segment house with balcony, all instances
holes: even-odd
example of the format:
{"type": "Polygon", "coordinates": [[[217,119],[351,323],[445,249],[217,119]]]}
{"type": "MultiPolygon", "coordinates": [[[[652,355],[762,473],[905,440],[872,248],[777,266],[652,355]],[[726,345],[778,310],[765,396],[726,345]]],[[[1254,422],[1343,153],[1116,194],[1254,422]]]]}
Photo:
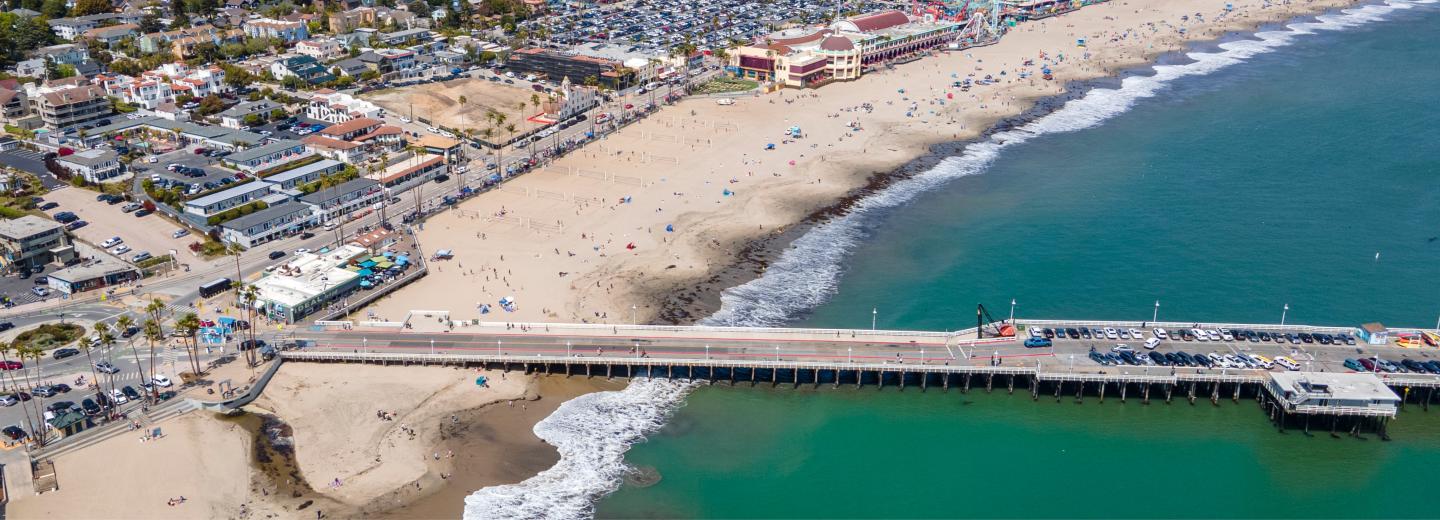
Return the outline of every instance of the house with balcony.
{"type": "Polygon", "coordinates": [[[284,110],[283,106],[267,99],[251,102],[243,102],[223,111],[219,114],[221,119],[221,126],[234,129],[243,129],[248,127],[245,122],[247,116],[254,115],[263,120],[268,117],[275,110],[284,110]]]}
{"type": "Polygon", "coordinates": [[[144,12],[136,10],[129,10],[121,13],[101,13],[78,17],[60,18],[52,19],[47,22],[56,35],[66,40],[74,40],[85,32],[107,24],[138,24],[145,16],[144,12]]]}
{"type": "Polygon", "coordinates": [[[310,118],[334,124],[339,124],[358,118],[384,118],[384,110],[376,104],[360,99],[348,94],[339,92],[329,89],[322,89],[315,92],[307,105],[305,115],[310,118]]]}
{"type": "Polygon", "coordinates": [[[219,227],[221,239],[226,242],[233,243],[249,248],[302,232],[305,228],[313,226],[313,209],[308,205],[293,201],[285,201],[262,210],[224,222],[219,227]]]}
{"type": "Polygon", "coordinates": [[[294,48],[295,52],[302,55],[309,56],[321,62],[327,62],[347,55],[348,51],[340,42],[332,38],[325,38],[321,39],[310,39],[301,41],[296,44],[294,48]]]}
{"type": "Polygon", "coordinates": [[[112,115],[113,111],[109,101],[100,87],[87,84],[82,85],[60,83],[36,87],[35,84],[27,84],[27,98],[31,104],[31,110],[40,116],[44,127],[52,131],[63,132],[74,128],[93,126],[112,115]]]}
{"type": "Polygon", "coordinates": [[[313,85],[328,82],[336,79],[326,66],[318,62],[314,57],[301,55],[289,57],[271,64],[270,72],[278,79],[284,79],[290,77],[295,77],[309,84],[313,85]]]}
{"type": "Polygon", "coordinates": [[[246,21],[243,25],[244,34],[253,38],[277,38],[288,44],[309,38],[308,29],[305,23],[301,21],[290,21],[267,18],[259,18],[246,21]]]}

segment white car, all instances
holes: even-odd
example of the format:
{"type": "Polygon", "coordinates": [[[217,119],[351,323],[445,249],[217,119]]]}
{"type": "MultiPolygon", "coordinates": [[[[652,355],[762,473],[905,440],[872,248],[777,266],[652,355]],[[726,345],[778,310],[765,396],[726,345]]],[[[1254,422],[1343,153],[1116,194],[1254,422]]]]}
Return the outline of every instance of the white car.
{"type": "Polygon", "coordinates": [[[1135,350],[1127,344],[1116,344],[1111,350],[1116,353],[1123,352],[1135,352],[1135,350]]]}
{"type": "Polygon", "coordinates": [[[410,118],[406,117],[401,117],[400,119],[402,123],[407,123],[407,124],[412,122],[410,118]]]}
{"type": "Polygon", "coordinates": [[[1200,341],[1208,341],[1209,338],[1207,333],[1200,329],[1196,328],[1191,330],[1192,334],[1200,341]]]}
{"type": "Polygon", "coordinates": [[[1221,341],[1222,337],[1218,331],[1212,329],[1205,331],[1211,341],[1221,341]]]}
{"type": "Polygon", "coordinates": [[[1129,332],[1132,337],[1136,339],[1143,339],[1144,335],[1143,331],[1135,328],[1130,328],[1129,332]]]}
{"type": "Polygon", "coordinates": [[[1286,356],[1279,356],[1275,359],[1275,363],[1280,365],[1291,371],[1297,371],[1300,369],[1300,365],[1286,356]]]}
{"type": "Polygon", "coordinates": [[[1169,339],[1169,335],[1167,331],[1163,328],[1153,328],[1152,332],[1155,338],[1158,338],[1164,340],[1169,339]]]}
{"type": "Polygon", "coordinates": [[[124,240],[117,236],[106,240],[99,245],[103,248],[108,248],[120,244],[124,240]]]}
{"type": "Polygon", "coordinates": [[[1157,338],[1150,338],[1144,343],[1144,347],[1148,350],[1152,350],[1156,348],[1160,345],[1161,341],[1157,338]]]}
{"type": "Polygon", "coordinates": [[[111,250],[112,254],[117,255],[121,255],[131,250],[131,248],[127,245],[122,244],[115,248],[111,250]]]}
{"type": "Polygon", "coordinates": [[[1206,356],[1211,360],[1212,364],[1218,367],[1225,368],[1232,368],[1232,364],[1227,360],[1223,357],[1216,353],[1212,352],[1206,356]]]}
{"type": "Polygon", "coordinates": [[[1107,327],[1104,330],[1106,338],[1111,339],[1119,339],[1118,333],[1116,329],[1107,327]]]}
{"type": "Polygon", "coordinates": [[[297,248],[293,253],[297,255],[301,254],[308,253],[311,251],[307,248],[297,248]]]}
{"type": "Polygon", "coordinates": [[[170,379],[164,375],[156,374],[152,379],[153,384],[159,387],[167,388],[173,385],[170,379]]]}
{"type": "Polygon", "coordinates": [[[116,404],[123,404],[128,402],[128,398],[118,389],[113,389],[110,393],[111,400],[116,404]]]}
{"type": "Polygon", "coordinates": [[[1117,329],[1117,333],[1120,339],[1131,339],[1131,333],[1126,329],[1117,329]]]}
{"type": "Polygon", "coordinates": [[[1043,333],[1041,332],[1041,328],[1035,327],[1030,327],[1029,330],[1029,335],[1033,338],[1038,338],[1043,337],[1043,333]]]}

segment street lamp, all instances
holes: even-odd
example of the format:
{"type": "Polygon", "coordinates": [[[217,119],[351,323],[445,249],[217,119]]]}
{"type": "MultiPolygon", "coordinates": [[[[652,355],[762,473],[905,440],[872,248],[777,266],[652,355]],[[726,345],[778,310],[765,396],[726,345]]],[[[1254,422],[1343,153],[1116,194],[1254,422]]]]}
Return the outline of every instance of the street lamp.
{"type": "Polygon", "coordinates": [[[637,312],[637,307],[636,305],[632,305],[632,325],[638,325],[637,312]]]}
{"type": "Polygon", "coordinates": [[[502,355],[501,350],[501,345],[502,341],[498,339],[497,340],[497,356],[501,356],[502,355]]]}
{"type": "Polygon", "coordinates": [[[780,360],[780,348],[778,345],[775,347],[776,355],[776,361],[779,362],[780,360]]]}
{"type": "Polygon", "coordinates": [[[878,317],[878,308],[872,308],[872,331],[876,330],[876,324],[878,317]]]}
{"type": "Polygon", "coordinates": [[[1016,299],[1012,298],[1010,305],[1009,323],[1013,325],[1014,323],[1014,313],[1017,303],[1016,299]]]}
{"type": "Polygon", "coordinates": [[[710,359],[710,347],[707,343],[707,345],[705,345],[705,355],[707,360],[710,359]]]}
{"type": "Polygon", "coordinates": [[[430,339],[430,353],[432,356],[435,352],[434,353],[435,347],[435,343],[434,339],[430,339]]]}
{"type": "Polygon", "coordinates": [[[853,347],[847,347],[847,364],[853,364],[853,347]]]}
{"type": "Polygon", "coordinates": [[[1280,323],[1281,326],[1284,326],[1287,314],[1288,314],[1288,303],[1283,305],[1282,316],[1280,323]]]}
{"type": "Polygon", "coordinates": [[[571,357],[571,342],[567,341],[566,345],[567,349],[567,358],[571,357]]]}
{"type": "Polygon", "coordinates": [[[362,353],[367,352],[368,350],[368,338],[362,338],[362,353]]]}
{"type": "Polygon", "coordinates": [[[1152,322],[1158,322],[1158,310],[1160,306],[1160,302],[1156,299],[1154,306],[1154,310],[1152,314],[1152,322]]]}

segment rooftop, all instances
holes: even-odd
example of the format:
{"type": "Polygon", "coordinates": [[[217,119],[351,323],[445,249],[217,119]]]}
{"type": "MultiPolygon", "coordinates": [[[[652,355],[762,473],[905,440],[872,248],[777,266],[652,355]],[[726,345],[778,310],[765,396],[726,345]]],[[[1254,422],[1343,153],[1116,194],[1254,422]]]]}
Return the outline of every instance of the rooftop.
{"type": "Polygon", "coordinates": [[[299,200],[303,202],[314,204],[322,204],[329,201],[361,190],[373,188],[378,188],[379,183],[372,179],[362,177],[347,181],[341,184],[320,190],[302,197],[299,200]]]}
{"type": "Polygon", "coordinates": [[[101,277],[112,274],[135,270],[134,267],[107,254],[94,255],[95,261],[89,263],[72,266],[57,270],[49,274],[49,277],[72,283],[76,283],[101,277]]]}
{"type": "Polygon", "coordinates": [[[292,260],[254,284],[259,292],[259,301],[294,307],[320,295],[329,289],[358,277],[358,273],[342,268],[352,259],[368,253],[362,248],[348,244],[322,254],[310,253],[299,254],[292,260]]]}
{"type": "Polygon", "coordinates": [[[1271,372],[1270,377],[1282,390],[1318,400],[1322,399],[1356,401],[1375,401],[1392,404],[1397,403],[1400,399],[1379,377],[1371,373],[1307,372],[1287,372],[1271,372]]]}
{"type": "Polygon", "coordinates": [[[303,177],[318,171],[323,171],[343,164],[331,159],[324,159],[319,161],[271,175],[265,178],[265,182],[278,183],[282,183],[289,180],[303,177]]]}
{"type": "Polygon", "coordinates": [[[251,181],[234,187],[191,200],[186,202],[186,206],[202,207],[217,203],[239,196],[249,193],[270,189],[271,185],[265,182],[251,181]]]}
{"type": "Polygon", "coordinates": [[[243,232],[252,227],[298,212],[310,212],[309,207],[291,201],[271,206],[265,209],[224,222],[221,226],[227,228],[243,232]]]}
{"type": "Polygon", "coordinates": [[[264,157],[268,155],[296,147],[303,147],[302,143],[292,140],[278,140],[264,145],[237,152],[225,158],[226,160],[233,163],[240,163],[264,157]]]}
{"type": "Polygon", "coordinates": [[[19,218],[0,220],[0,236],[11,238],[23,238],[33,236],[45,232],[63,227],[57,222],[32,215],[27,215],[19,218]]]}
{"type": "Polygon", "coordinates": [[[59,162],[66,162],[83,166],[90,167],[116,161],[119,156],[117,152],[109,149],[91,149],[74,153],[68,156],[60,157],[56,160],[59,162]]]}

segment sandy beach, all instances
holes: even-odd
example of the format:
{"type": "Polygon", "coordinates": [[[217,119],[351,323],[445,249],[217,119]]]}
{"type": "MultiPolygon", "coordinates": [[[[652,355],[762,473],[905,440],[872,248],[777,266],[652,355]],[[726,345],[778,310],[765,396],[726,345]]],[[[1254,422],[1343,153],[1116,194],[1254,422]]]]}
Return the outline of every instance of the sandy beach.
{"type": "Polygon", "coordinates": [[[122,435],[56,459],[60,491],[13,500],[7,512],[15,518],[313,518],[316,510],[330,518],[378,516],[390,518],[457,518],[463,506],[463,497],[481,487],[517,482],[555,464],[559,454],[534,435],[533,426],[566,400],[588,392],[618,389],[622,384],[594,379],[531,376],[441,367],[399,367],[289,363],[279,371],[262,397],[246,409],[251,413],[233,418],[197,411],[161,425],[165,437],[142,443],[136,435],[122,435]],[[475,377],[487,376],[489,388],[476,387],[475,377]],[[169,500],[184,496],[184,504],[169,505],[169,500]],[[378,414],[391,411],[388,421],[378,414]]]}
{"type": "Polygon", "coordinates": [[[456,320],[603,322],[688,321],[710,313],[719,305],[718,292],[762,271],[767,253],[749,246],[836,207],[841,200],[927,152],[934,144],[974,138],[998,121],[1028,111],[1037,101],[1065,94],[1066,83],[1101,78],[1181,48],[1187,40],[1215,38],[1264,24],[1351,3],[1345,0],[1319,0],[1270,4],[1261,0],[1115,1],[1013,28],[999,44],[961,52],[943,53],[844,83],[744,97],[725,107],[707,98],[688,99],[566,157],[428,220],[418,238],[427,250],[452,249],[456,258],[433,264],[431,275],[370,307],[367,315],[399,321],[414,309],[447,309],[456,320]],[[998,82],[962,92],[950,84],[967,77],[977,81],[988,75],[998,82]],[[518,303],[513,313],[499,311],[498,299],[513,295],[518,303]],[[792,126],[802,127],[805,137],[787,142],[782,134],[792,126]],[[1049,64],[1056,80],[1040,79],[1040,67],[1049,64]],[[748,259],[748,267],[720,276],[725,269],[748,259]],[[480,304],[489,304],[499,314],[479,315],[480,304]]]}

